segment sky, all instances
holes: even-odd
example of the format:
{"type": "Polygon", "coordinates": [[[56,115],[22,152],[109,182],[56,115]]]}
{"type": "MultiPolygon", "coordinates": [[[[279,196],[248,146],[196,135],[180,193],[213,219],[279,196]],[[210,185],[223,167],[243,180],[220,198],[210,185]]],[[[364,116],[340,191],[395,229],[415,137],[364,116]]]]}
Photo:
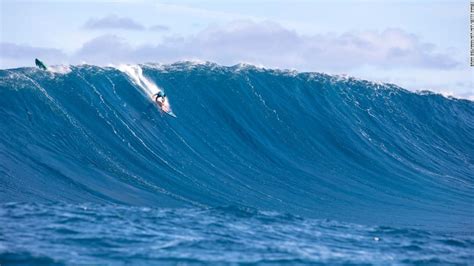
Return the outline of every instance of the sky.
{"type": "Polygon", "coordinates": [[[64,64],[88,64],[103,65],[129,63],[169,63],[186,60],[210,61],[223,65],[246,63],[266,67],[352,76],[373,81],[393,83],[410,90],[428,90],[456,97],[474,100],[474,68],[469,66],[470,43],[469,10],[469,1],[405,0],[346,0],[297,0],[293,1],[271,0],[188,1],[106,0],[38,1],[0,0],[0,69],[33,66],[35,57],[42,59],[47,65],[64,64]]]}

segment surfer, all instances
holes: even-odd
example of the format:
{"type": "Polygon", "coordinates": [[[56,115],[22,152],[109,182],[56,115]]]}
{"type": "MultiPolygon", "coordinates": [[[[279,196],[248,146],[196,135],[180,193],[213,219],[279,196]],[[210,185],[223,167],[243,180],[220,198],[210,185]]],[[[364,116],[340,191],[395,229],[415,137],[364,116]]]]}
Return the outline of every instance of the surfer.
{"type": "Polygon", "coordinates": [[[169,103],[166,95],[163,91],[159,91],[158,93],[154,94],[154,99],[156,103],[157,103],[161,110],[167,113],[170,113],[171,111],[169,103]]]}
{"type": "Polygon", "coordinates": [[[155,102],[160,106],[158,107],[163,108],[164,105],[166,100],[166,94],[162,91],[160,91],[154,95],[155,99],[155,102]]]}
{"type": "Polygon", "coordinates": [[[43,62],[36,58],[35,59],[35,65],[39,68],[43,70],[47,70],[47,68],[43,62]]]}
{"type": "Polygon", "coordinates": [[[160,108],[161,110],[162,111],[171,116],[176,117],[172,111],[168,100],[166,95],[163,91],[159,91],[159,92],[153,95],[154,96],[154,100],[160,108]]]}

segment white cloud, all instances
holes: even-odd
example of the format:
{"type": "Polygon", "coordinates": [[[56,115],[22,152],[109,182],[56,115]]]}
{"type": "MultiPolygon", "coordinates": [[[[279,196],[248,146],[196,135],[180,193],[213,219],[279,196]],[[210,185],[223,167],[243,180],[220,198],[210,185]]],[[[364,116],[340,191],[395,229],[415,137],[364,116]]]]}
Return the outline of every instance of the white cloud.
{"type": "Polygon", "coordinates": [[[111,15],[101,18],[91,18],[84,24],[84,28],[89,29],[115,29],[136,30],[144,30],[145,28],[144,26],[130,18],[122,17],[115,15],[111,15]]]}
{"type": "Polygon", "coordinates": [[[90,18],[83,26],[83,28],[93,30],[111,30],[115,29],[128,30],[141,31],[147,29],[151,31],[168,31],[169,27],[165,25],[156,24],[149,27],[148,28],[134,20],[130,18],[124,17],[120,17],[116,15],[111,15],[101,18],[90,18]]]}
{"type": "Polygon", "coordinates": [[[80,49],[68,56],[58,50],[19,46],[10,47],[5,54],[3,46],[0,58],[14,59],[15,52],[30,61],[35,57],[44,58],[46,62],[64,62],[77,63],[85,61],[92,64],[104,65],[114,63],[170,62],[193,59],[212,61],[226,65],[230,65],[243,62],[270,67],[289,68],[305,71],[316,71],[340,74],[344,73],[364,78],[392,82],[414,90],[422,88],[440,91],[454,91],[455,95],[467,98],[472,97],[472,74],[448,52],[438,50],[435,45],[424,42],[417,36],[398,29],[387,29],[383,31],[363,31],[338,34],[303,35],[271,22],[238,21],[222,26],[213,26],[190,36],[167,36],[161,43],[132,46],[127,40],[114,35],[102,35],[84,43],[80,49]]]}
{"type": "Polygon", "coordinates": [[[26,45],[20,45],[11,43],[7,43],[3,42],[5,43],[0,43],[0,67],[5,68],[9,67],[13,67],[33,65],[35,58],[41,58],[47,61],[54,62],[67,62],[67,55],[58,49],[37,47],[26,45]]]}
{"type": "Polygon", "coordinates": [[[256,23],[247,21],[232,22],[224,27],[210,27],[193,36],[183,37],[168,37],[162,43],[154,45],[146,45],[132,48],[126,45],[124,41],[112,36],[103,36],[86,43],[78,54],[100,64],[102,58],[125,59],[136,62],[149,61],[169,61],[196,58],[213,61],[225,64],[232,64],[244,61],[273,67],[292,68],[307,70],[340,71],[348,71],[355,68],[367,65],[383,68],[405,67],[412,68],[447,69],[455,68],[459,63],[448,54],[436,51],[435,45],[423,42],[416,36],[399,29],[388,29],[382,32],[371,31],[346,33],[341,35],[329,34],[324,34],[309,36],[299,34],[294,31],[286,29],[275,23],[269,22],[256,23]],[[89,49],[90,45],[94,45],[94,50],[89,49]],[[106,37],[110,39],[105,42],[106,37]]]}
{"type": "Polygon", "coordinates": [[[72,62],[87,62],[93,64],[102,65],[110,63],[130,62],[139,62],[137,61],[133,61],[133,55],[131,54],[134,49],[127,43],[125,39],[119,37],[114,35],[102,35],[90,41],[85,43],[81,48],[72,55],[72,62]]]}

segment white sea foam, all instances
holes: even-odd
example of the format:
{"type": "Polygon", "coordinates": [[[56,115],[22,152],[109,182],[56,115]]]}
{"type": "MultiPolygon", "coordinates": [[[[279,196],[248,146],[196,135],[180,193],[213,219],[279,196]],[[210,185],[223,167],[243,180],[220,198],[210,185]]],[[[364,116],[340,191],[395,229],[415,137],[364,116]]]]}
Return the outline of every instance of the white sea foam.
{"type": "MultiPolygon", "coordinates": [[[[109,65],[125,73],[131,80],[134,84],[140,88],[143,92],[147,94],[150,99],[154,100],[154,95],[164,90],[160,88],[154,83],[143,75],[143,69],[138,65],[130,65],[122,64],[118,66],[109,65]]],[[[173,116],[175,116],[171,108],[169,101],[166,98],[161,107],[161,110],[173,116]]]]}
{"type": "Polygon", "coordinates": [[[53,73],[63,74],[67,74],[71,72],[72,71],[69,65],[53,65],[55,66],[50,66],[46,69],[49,69],[47,70],[53,73]]]}
{"type": "Polygon", "coordinates": [[[155,94],[163,90],[157,86],[157,85],[148,79],[143,75],[143,71],[141,67],[138,65],[130,65],[123,64],[116,66],[112,66],[119,70],[123,72],[129,76],[133,83],[139,87],[147,94],[151,97],[155,94]]]}

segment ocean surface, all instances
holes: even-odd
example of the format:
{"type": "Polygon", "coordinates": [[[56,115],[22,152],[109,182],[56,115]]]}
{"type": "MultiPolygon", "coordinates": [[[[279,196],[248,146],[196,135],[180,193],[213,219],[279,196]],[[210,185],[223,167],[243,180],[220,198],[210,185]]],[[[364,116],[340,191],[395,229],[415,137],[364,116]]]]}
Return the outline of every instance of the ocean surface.
{"type": "Polygon", "coordinates": [[[244,64],[227,67],[209,63],[180,62],[172,65],[152,64],[101,67],[88,65],[51,67],[48,72],[30,68],[0,70],[0,264],[161,264],[293,264],[409,265],[413,264],[474,265],[474,101],[450,98],[429,92],[412,93],[395,85],[378,83],[342,76],[267,69],[244,64]],[[176,118],[159,111],[148,95],[165,90],[176,118]]]}

